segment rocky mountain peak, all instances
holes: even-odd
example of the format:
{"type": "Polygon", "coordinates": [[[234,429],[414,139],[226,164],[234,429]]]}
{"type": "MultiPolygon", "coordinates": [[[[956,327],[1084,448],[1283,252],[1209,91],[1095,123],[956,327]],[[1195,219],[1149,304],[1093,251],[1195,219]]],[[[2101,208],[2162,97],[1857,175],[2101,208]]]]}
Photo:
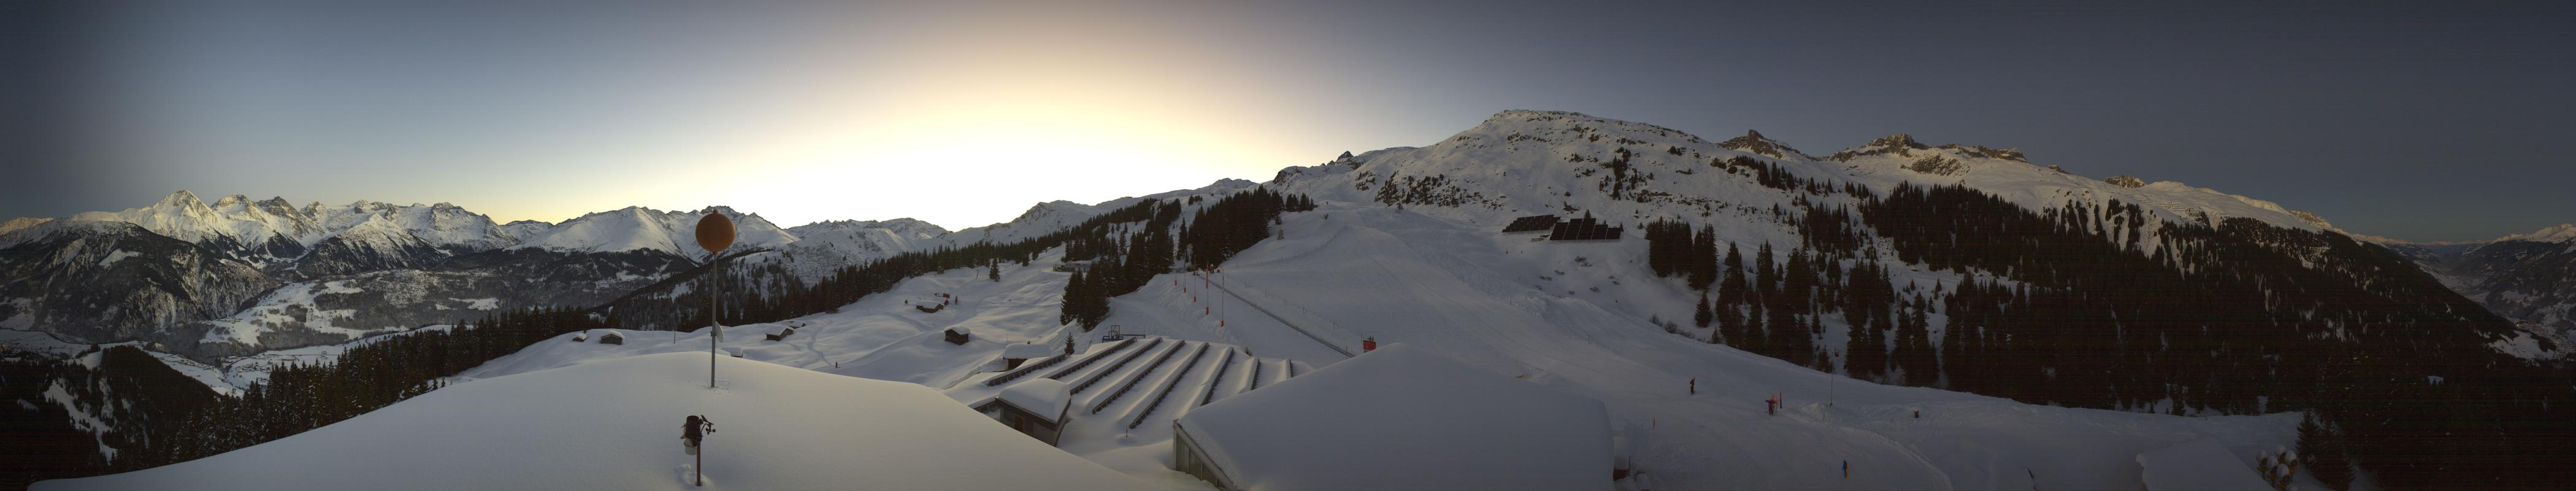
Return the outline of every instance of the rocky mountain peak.
{"type": "Polygon", "coordinates": [[[194,194],[187,190],[180,190],[166,196],[155,203],[155,207],[203,207],[207,206],[194,194]]]}
{"type": "Polygon", "coordinates": [[[1927,149],[1931,147],[1918,142],[1908,134],[1899,133],[1873,140],[1866,146],[1875,147],[1896,148],[1927,149]]]}
{"type": "Polygon", "coordinates": [[[1810,158],[1794,148],[1775,140],[1768,139],[1756,131],[1748,130],[1744,136],[1730,139],[1720,143],[1722,147],[1735,150],[1769,156],[1780,159],[1791,159],[1790,155],[1796,155],[1801,158],[1810,158]]]}

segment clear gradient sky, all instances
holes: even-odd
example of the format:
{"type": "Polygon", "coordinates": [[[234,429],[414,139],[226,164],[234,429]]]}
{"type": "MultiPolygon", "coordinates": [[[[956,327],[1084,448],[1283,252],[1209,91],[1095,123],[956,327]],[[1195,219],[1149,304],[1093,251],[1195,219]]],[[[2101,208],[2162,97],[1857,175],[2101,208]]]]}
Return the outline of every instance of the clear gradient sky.
{"type": "Polygon", "coordinates": [[[1565,110],[1658,124],[1721,140],[1751,128],[1819,155],[1901,131],[1928,142],[2024,148],[2034,161],[2094,177],[2127,174],[2253,196],[2321,214],[2347,230],[2414,240],[2485,239],[2576,219],[2576,6],[2468,3],[1870,3],[1595,5],[1591,2],[931,2],[881,5],[838,2],[466,2],[234,1],[11,2],[0,14],[10,76],[0,218],[135,208],[177,189],[305,202],[451,202],[501,220],[558,220],[633,205],[675,210],[727,204],[789,226],[820,220],[916,217],[955,229],[1007,220],[1038,200],[1094,201],[1201,185],[1225,177],[1265,180],[1283,166],[1318,164],[1343,151],[1430,144],[1506,108],[1565,110]]]}

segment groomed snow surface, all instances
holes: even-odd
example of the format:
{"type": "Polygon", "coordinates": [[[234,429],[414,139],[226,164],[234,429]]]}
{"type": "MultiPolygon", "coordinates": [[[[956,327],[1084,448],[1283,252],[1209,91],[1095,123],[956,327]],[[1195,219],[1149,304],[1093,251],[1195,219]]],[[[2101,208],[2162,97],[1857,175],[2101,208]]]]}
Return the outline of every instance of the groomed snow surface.
{"type": "Polygon", "coordinates": [[[1610,489],[1614,450],[1607,415],[1602,403],[1474,368],[1399,343],[1270,387],[1197,409],[1175,422],[1228,480],[1244,489],[1295,490],[1414,490],[1427,489],[1542,490],[1610,489]]]}
{"type": "Polygon", "coordinates": [[[2192,442],[2140,454],[2137,459],[2144,470],[2145,486],[2148,491],[2267,491],[2272,488],[2254,471],[2244,466],[2238,458],[2217,442],[2209,440],[2197,440],[2192,442]]]}
{"type": "Polygon", "coordinates": [[[204,459],[124,474],[37,483],[37,490],[122,490],[145,489],[246,490],[308,489],[435,490],[953,489],[1137,490],[1150,485],[1048,446],[993,422],[931,389],[916,384],[860,379],[732,358],[719,358],[720,390],[706,387],[708,357],[703,353],[667,353],[630,357],[456,385],[310,432],[204,459]],[[693,486],[695,461],[683,452],[679,438],[685,416],[706,415],[716,424],[702,451],[708,473],[704,489],[693,486]]]}

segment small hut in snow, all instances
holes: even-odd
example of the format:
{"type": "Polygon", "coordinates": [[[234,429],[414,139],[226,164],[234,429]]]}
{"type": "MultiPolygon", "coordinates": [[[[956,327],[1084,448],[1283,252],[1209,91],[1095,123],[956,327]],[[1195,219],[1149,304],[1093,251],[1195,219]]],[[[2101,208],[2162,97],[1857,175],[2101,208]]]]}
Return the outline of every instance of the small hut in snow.
{"type": "Polygon", "coordinates": [[[986,402],[976,405],[974,409],[1014,429],[1054,446],[1058,442],[1071,398],[1068,385],[1061,381],[1042,377],[1019,382],[1004,388],[998,395],[986,402]]]}
{"type": "Polygon", "coordinates": [[[1208,404],[1174,420],[1175,469],[1201,478],[1226,491],[1481,489],[1609,490],[1613,488],[1614,445],[1606,409],[1599,401],[1558,391],[1477,368],[1402,344],[1391,344],[1295,378],[1208,404]]]}
{"type": "Polygon", "coordinates": [[[614,345],[623,345],[623,336],[614,332],[610,332],[600,335],[598,342],[599,344],[614,345]]]}
{"type": "Polygon", "coordinates": [[[1016,369],[1028,360],[1042,358],[1054,355],[1059,350],[1059,345],[1049,344],[1041,344],[1022,343],[1006,345],[1001,357],[1006,363],[1005,369],[1016,369]]]}

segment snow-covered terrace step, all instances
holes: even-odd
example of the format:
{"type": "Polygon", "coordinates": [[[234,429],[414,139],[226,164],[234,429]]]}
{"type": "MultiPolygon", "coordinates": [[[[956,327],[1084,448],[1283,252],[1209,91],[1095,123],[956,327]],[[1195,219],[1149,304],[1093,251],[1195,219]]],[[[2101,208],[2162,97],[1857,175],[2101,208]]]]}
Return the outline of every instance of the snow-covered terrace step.
{"type": "MultiPolygon", "coordinates": [[[[1171,394],[1198,364],[1208,350],[1209,345],[1202,343],[1199,348],[1187,362],[1183,364],[1150,402],[1146,403],[1128,425],[1128,429],[1133,429],[1142,424],[1145,419],[1153,414],[1168,398],[1171,394]]],[[[1210,378],[1208,384],[1211,389],[1215,380],[1210,378]]]]}
{"type": "Polygon", "coordinates": [[[1237,351],[1231,347],[1226,350],[1213,374],[1209,377],[1209,381],[1193,406],[1204,405],[1211,402],[1218,390],[1225,380],[1224,376],[1232,365],[1237,351]]]}
{"type": "Polygon", "coordinates": [[[1260,387],[1264,362],[1257,358],[1250,362],[1251,368],[1242,389],[1236,392],[1237,394],[1254,390],[1260,387]]]}
{"type": "Polygon", "coordinates": [[[1010,381],[1048,367],[1076,356],[1069,353],[1061,355],[1054,356],[1038,362],[1028,363],[1017,369],[999,376],[994,377],[986,381],[985,385],[991,387],[997,387],[1010,381]]]}
{"type": "Polygon", "coordinates": [[[1044,378],[1061,380],[1066,377],[1089,366],[1100,360],[1111,356],[1119,351],[1135,345],[1138,341],[1131,338],[1107,349],[1099,350],[1081,361],[1051,374],[1044,378]]]}
{"type": "Polygon", "coordinates": [[[1172,348],[1165,350],[1154,360],[1137,371],[1122,378],[1124,382],[1114,391],[1095,403],[1090,412],[1096,414],[1108,405],[1114,402],[1134,388],[1140,382],[1145,380],[1159,368],[1167,364],[1172,357],[1179,352],[1189,347],[1189,342],[1175,343],[1172,348]]]}
{"type": "Polygon", "coordinates": [[[1072,389],[1071,393],[1080,394],[1110,375],[1116,373],[1136,359],[1152,351],[1163,343],[1164,338],[1155,338],[1143,347],[1120,358],[1115,362],[1086,377],[1072,389]]]}

